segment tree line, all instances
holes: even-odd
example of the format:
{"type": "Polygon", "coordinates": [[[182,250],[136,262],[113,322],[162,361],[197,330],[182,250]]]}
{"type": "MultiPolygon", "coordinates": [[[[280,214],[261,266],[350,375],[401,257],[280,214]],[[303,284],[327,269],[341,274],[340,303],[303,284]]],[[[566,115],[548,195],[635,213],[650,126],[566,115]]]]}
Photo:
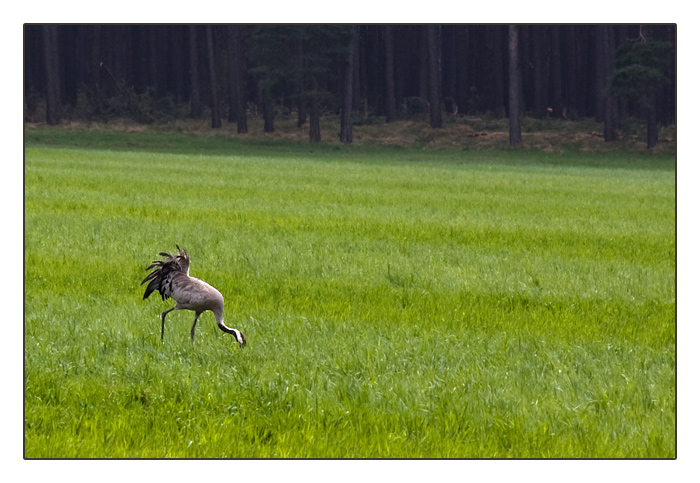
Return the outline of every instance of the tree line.
{"type": "Polygon", "coordinates": [[[646,119],[648,147],[653,147],[658,137],[658,125],[675,124],[676,88],[676,25],[316,25],[26,25],[24,31],[24,100],[26,117],[35,117],[40,111],[50,126],[67,117],[94,119],[125,116],[140,122],[153,122],[181,116],[184,105],[190,118],[210,115],[212,128],[221,127],[223,118],[237,125],[238,133],[246,133],[248,115],[262,115],[265,131],[273,131],[276,116],[296,116],[299,126],[308,123],[310,141],[321,141],[320,122],[326,115],[340,116],[340,141],[352,142],[352,125],[358,118],[383,117],[386,123],[404,117],[422,116],[433,128],[441,128],[444,116],[489,115],[510,119],[512,145],[519,143],[519,119],[524,115],[567,119],[594,118],[604,124],[605,141],[615,141],[618,127],[629,118],[646,119]]]}

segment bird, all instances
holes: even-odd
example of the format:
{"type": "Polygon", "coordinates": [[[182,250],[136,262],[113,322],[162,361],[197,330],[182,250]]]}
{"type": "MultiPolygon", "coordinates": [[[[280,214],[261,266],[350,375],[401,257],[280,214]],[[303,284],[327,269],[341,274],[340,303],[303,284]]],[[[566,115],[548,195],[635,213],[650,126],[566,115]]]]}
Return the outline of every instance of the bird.
{"type": "Polygon", "coordinates": [[[218,326],[222,331],[233,335],[241,347],[246,346],[246,340],[240,330],[226,326],[223,321],[223,314],[224,298],[218,290],[205,282],[189,275],[190,258],[187,251],[176,245],[178,251],[174,256],[166,252],[158,253],[164,259],[153,261],[146,271],[153,269],[141,283],[149,282],[144,293],[143,300],[147,299],[151,293],[158,290],[163,300],[171,298],[176,302],[175,306],[161,313],[161,340],[163,340],[165,319],[167,314],[174,310],[191,310],[195,312],[195,318],[190,333],[191,340],[194,341],[195,329],[198,319],[203,312],[210,310],[214,315],[218,326]]]}

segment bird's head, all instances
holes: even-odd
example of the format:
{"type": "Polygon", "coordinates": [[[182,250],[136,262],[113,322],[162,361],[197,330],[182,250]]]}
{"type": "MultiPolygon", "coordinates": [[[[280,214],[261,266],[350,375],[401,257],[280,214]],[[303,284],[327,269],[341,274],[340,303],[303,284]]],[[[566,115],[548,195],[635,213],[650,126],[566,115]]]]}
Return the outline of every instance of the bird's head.
{"type": "Polygon", "coordinates": [[[242,333],[237,329],[232,329],[232,334],[240,345],[240,347],[244,347],[246,345],[246,341],[242,333]]]}

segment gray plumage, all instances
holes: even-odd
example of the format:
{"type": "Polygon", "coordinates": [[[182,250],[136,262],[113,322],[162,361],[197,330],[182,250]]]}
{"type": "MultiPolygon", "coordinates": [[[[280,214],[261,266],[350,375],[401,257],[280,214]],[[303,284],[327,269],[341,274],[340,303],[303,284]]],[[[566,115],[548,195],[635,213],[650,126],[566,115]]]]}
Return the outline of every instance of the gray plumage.
{"type": "Polygon", "coordinates": [[[155,260],[146,270],[154,269],[140,284],[148,283],[143,299],[147,298],[156,290],[164,300],[171,298],[177,303],[174,307],[163,312],[161,316],[162,321],[161,330],[161,339],[163,339],[165,318],[168,313],[174,310],[193,310],[196,315],[190,334],[193,341],[197,321],[202,312],[209,310],[213,312],[218,326],[221,330],[234,336],[241,346],[245,346],[246,341],[242,333],[237,329],[227,327],[223,321],[223,311],[224,299],[221,293],[215,288],[203,281],[189,276],[189,269],[190,261],[188,253],[176,245],[178,252],[175,256],[165,252],[159,253],[163,260],[155,260]]]}

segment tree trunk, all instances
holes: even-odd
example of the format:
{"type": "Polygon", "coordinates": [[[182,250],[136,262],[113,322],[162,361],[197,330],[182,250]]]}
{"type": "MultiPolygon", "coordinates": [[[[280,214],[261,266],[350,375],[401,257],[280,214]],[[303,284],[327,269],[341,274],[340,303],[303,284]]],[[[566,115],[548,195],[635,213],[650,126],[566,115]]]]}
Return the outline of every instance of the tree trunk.
{"type": "Polygon", "coordinates": [[[228,74],[228,114],[227,121],[230,123],[237,122],[238,89],[237,82],[237,72],[235,48],[236,43],[234,39],[236,32],[236,26],[232,25],[227,25],[226,30],[227,58],[228,74]]]}
{"type": "Polygon", "coordinates": [[[298,104],[297,123],[297,127],[302,127],[306,123],[307,117],[307,105],[304,99],[299,95],[298,104]]]}
{"type": "Polygon", "coordinates": [[[518,68],[520,83],[519,87],[520,93],[520,111],[524,116],[530,109],[534,114],[534,96],[535,92],[534,71],[534,61],[531,47],[533,25],[517,25],[518,47],[518,68]]]}
{"type": "Polygon", "coordinates": [[[315,89],[311,94],[311,99],[309,113],[310,124],[309,129],[309,142],[321,142],[320,119],[318,95],[315,89]]]}
{"type": "Polygon", "coordinates": [[[609,92],[609,80],[614,68],[614,53],[615,47],[613,27],[609,25],[600,26],[598,32],[602,37],[601,42],[602,50],[600,54],[603,58],[603,62],[599,64],[603,69],[603,83],[601,87],[603,90],[603,110],[604,132],[604,142],[611,142],[616,140],[617,118],[617,104],[616,100],[609,92]]]}
{"type": "Polygon", "coordinates": [[[595,50],[595,102],[595,120],[599,122],[604,120],[605,104],[606,70],[606,57],[604,33],[606,25],[597,25],[594,32],[595,50]]]}
{"type": "Polygon", "coordinates": [[[304,55],[303,42],[298,38],[296,47],[298,59],[298,74],[296,80],[296,89],[298,97],[297,102],[298,106],[297,127],[301,127],[306,123],[307,117],[307,100],[305,95],[303,94],[306,89],[304,78],[304,55]]]}
{"type": "Polygon", "coordinates": [[[385,95],[386,111],[386,122],[388,123],[393,122],[396,118],[396,104],[395,89],[394,66],[394,55],[393,28],[390,24],[383,27],[384,31],[385,55],[385,83],[386,91],[385,95]]]}
{"type": "Polygon", "coordinates": [[[535,117],[539,118],[543,118],[547,117],[547,111],[548,103],[547,96],[548,90],[547,59],[547,26],[532,26],[534,50],[534,109],[535,117]]]}
{"type": "Polygon", "coordinates": [[[605,99],[604,114],[604,142],[611,142],[617,140],[616,130],[617,124],[615,104],[615,100],[610,95],[606,95],[605,99]]]}
{"type": "Polygon", "coordinates": [[[189,25],[189,42],[190,64],[190,117],[194,119],[200,119],[202,114],[201,95],[200,82],[199,78],[198,57],[197,26],[195,25],[189,25]]]}
{"type": "Polygon", "coordinates": [[[74,108],[77,104],[77,96],[79,83],[77,77],[77,71],[78,59],[77,57],[76,26],[62,26],[62,29],[57,29],[57,48],[60,48],[57,59],[60,58],[60,66],[59,75],[61,92],[58,99],[74,108]]]}
{"type": "Polygon", "coordinates": [[[518,28],[514,25],[509,25],[509,39],[508,43],[509,57],[509,143],[512,147],[519,145],[522,141],[520,122],[520,79],[518,51],[518,28]]]}
{"type": "Polygon", "coordinates": [[[380,47],[382,38],[382,28],[377,25],[368,25],[365,31],[368,39],[367,43],[365,44],[367,65],[365,76],[366,76],[366,100],[372,111],[378,115],[387,114],[383,111],[386,103],[384,83],[385,79],[384,66],[385,68],[384,53],[380,47]]]}
{"type": "Polygon", "coordinates": [[[458,62],[456,57],[455,32],[455,26],[450,25],[441,27],[443,49],[441,67],[442,65],[442,95],[446,114],[451,115],[457,114],[456,95],[457,88],[456,85],[456,66],[458,62]]]}
{"type": "Polygon", "coordinates": [[[417,44],[418,78],[418,96],[422,99],[428,100],[429,95],[429,71],[428,48],[427,49],[428,41],[427,34],[428,30],[428,26],[415,26],[415,34],[417,38],[417,44]]]}
{"type": "Polygon", "coordinates": [[[273,102],[270,96],[270,89],[262,85],[261,90],[262,105],[264,124],[264,132],[269,133],[274,132],[274,113],[273,102]]]}
{"type": "Polygon", "coordinates": [[[436,25],[426,25],[427,33],[428,65],[428,98],[430,105],[430,126],[433,128],[442,128],[440,88],[440,69],[439,46],[439,27],[436,25]]]}
{"type": "Polygon", "coordinates": [[[184,40],[184,28],[180,25],[170,27],[170,35],[173,46],[171,56],[172,68],[174,71],[174,81],[172,91],[174,94],[174,99],[176,104],[180,104],[185,97],[184,92],[184,87],[185,83],[183,74],[186,70],[183,66],[183,60],[186,58],[184,50],[185,43],[184,40]]]}
{"type": "Polygon", "coordinates": [[[363,39],[363,32],[364,30],[362,26],[356,26],[355,31],[357,38],[354,47],[354,61],[355,63],[353,83],[353,111],[359,112],[362,106],[363,92],[362,70],[364,69],[364,60],[362,43],[363,39]]]}
{"type": "Polygon", "coordinates": [[[647,148],[650,149],[656,146],[658,142],[658,134],[657,113],[655,105],[655,101],[656,100],[652,99],[647,110],[647,148]]]}
{"type": "Polygon", "coordinates": [[[209,71],[211,95],[211,110],[212,128],[220,128],[222,124],[221,121],[220,109],[218,99],[214,53],[213,34],[213,29],[211,25],[207,25],[206,28],[207,46],[209,71]]]}
{"type": "Polygon", "coordinates": [[[247,26],[238,26],[236,29],[236,35],[234,36],[235,44],[234,52],[236,53],[235,63],[237,70],[237,81],[238,93],[237,100],[238,104],[236,109],[237,113],[237,132],[242,134],[248,132],[246,105],[246,71],[245,36],[247,26]]]}
{"type": "Polygon", "coordinates": [[[347,59],[345,64],[344,81],[343,106],[341,111],[340,130],[340,139],[342,143],[348,144],[352,143],[352,118],[353,94],[354,62],[355,43],[357,42],[357,28],[353,26],[353,35],[347,59]]]}
{"type": "Polygon", "coordinates": [[[246,111],[245,104],[245,92],[244,65],[241,32],[241,26],[230,25],[227,29],[229,69],[229,94],[230,98],[229,115],[229,122],[237,122],[237,132],[240,134],[248,132],[246,111]]]}
{"type": "Polygon", "coordinates": [[[490,67],[493,73],[492,79],[492,83],[491,107],[495,116],[502,119],[505,115],[505,84],[503,62],[503,30],[501,25],[495,26],[489,26],[489,36],[487,37],[492,45],[493,50],[492,57],[487,63],[490,67]]]}
{"type": "Polygon", "coordinates": [[[100,80],[100,56],[101,34],[101,29],[99,25],[95,25],[91,27],[90,58],[89,63],[90,81],[93,109],[97,110],[102,104],[102,92],[100,80]]]}
{"type": "Polygon", "coordinates": [[[48,125],[57,125],[60,121],[60,79],[59,72],[58,43],[57,26],[53,25],[45,25],[43,28],[44,48],[46,85],[46,121],[48,125]]]}
{"type": "Polygon", "coordinates": [[[578,109],[576,99],[580,86],[585,84],[585,80],[579,75],[577,60],[577,26],[573,25],[567,25],[565,26],[560,26],[560,36],[562,39],[562,53],[561,57],[562,61],[563,93],[562,117],[571,120],[576,120],[578,109]]]}
{"type": "Polygon", "coordinates": [[[456,95],[456,101],[458,113],[465,116],[469,111],[468,107],[469,103],[470,74],[469,69],[469,33],[468,29],[474,27],[460,26],[455,27],[456,30],[455,35],[455,56],[459,61],[456,68],[456,84],[457,88],[456,95]]]}
{"type": "Polygon", "coordinates": [[[551,43],[551,68],[550,77],[552,98],[551,102],[552,114],[556,117],[561,117],[563,109],[562,100],[562,72],[560,36],[561,27],[556,25],[551,27],[552,40],[551,43]]]}
{"type": "Polygon", "coordinates": [[[166,27],[163,25],[152,25],[147,28],[150,34],[149,43],[150,51],[149,74],[149,87],[153,89],[152,95],[157,98],[163,97],[165,90],[165,85],[166,81],[165,76],[165,53],[168,47],[166,37],[166,27]]]}

